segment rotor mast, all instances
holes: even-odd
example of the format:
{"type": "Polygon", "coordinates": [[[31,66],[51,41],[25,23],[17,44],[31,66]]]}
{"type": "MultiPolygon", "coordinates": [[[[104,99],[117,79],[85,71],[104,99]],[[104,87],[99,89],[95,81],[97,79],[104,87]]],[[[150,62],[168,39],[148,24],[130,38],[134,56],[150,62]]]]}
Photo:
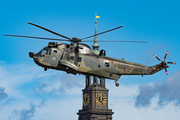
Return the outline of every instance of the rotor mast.
{"type": "Polygon", "coordinates": [[[95,54],[99,54],[99,46],[97,38],[97,34],[96,36],[97,32],[97,20],[96,19],[101,17],[96,15],[98,14],[96,13],[95,13],[95,30],[94,43],[92,47],[93,47],[93,51],[95,54]]]}

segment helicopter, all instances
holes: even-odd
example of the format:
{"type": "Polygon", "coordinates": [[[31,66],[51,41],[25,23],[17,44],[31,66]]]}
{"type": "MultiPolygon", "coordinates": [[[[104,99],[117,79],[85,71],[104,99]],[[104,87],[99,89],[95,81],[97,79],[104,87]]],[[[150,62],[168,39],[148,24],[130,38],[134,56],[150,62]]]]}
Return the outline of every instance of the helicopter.
{"type": "MultiPolygon", "coordinates": [[[[4,36],[20,37],[31,38],[48,40],[63,41],[67,41],[71,43],[69,44],[65,43],[53,42],[49,42],[48,45],[41,50],[37,53],[29,52],[29,57],[33,59],[36,64],[44,68],[45,72],[48,69],[53,69],[67,72],[68,74],[70,73],[76,75],[76,74],[80,74],[94,76],[100,78],[105,78],[110,79],[115,81],[117,88],[119,85],[119,83],[117,83],[118,79],[123,75],[151,75],[165,68],[165,72],[167,76],[168,75],[167,68],[170,67],[166,64],[176,64],[176,62],[165,62],[167,56],[169,52],[170,51],[167,51],[164,57],[164,61],[159,58],[154,54],[153,56],[158,59],[160,63],[153,66],[148,66],[131,62],[127,61],[125,61],[124,58],[122,60],[106,56],[106,51],[102,49],[99,54],[95,54],[87,44],[81,43],[84,42],[93,42],[91,41],[86,41],[85,39],[109,32],[123,27],[124,26],[120,26],[91,36],[80,39],[75,37],[71,38],[65,36],[33,23],[27,23],[29,24],[42,29],[49,32],[59,36],[66,39],[55,39],[51,38],[35,37],[29,36],[13,35],[9,35],[5,34],[4,36]]],[[[128,42],[145,43],[147,42],[135,41],[98,41],[101,42],[128,42]]]]}

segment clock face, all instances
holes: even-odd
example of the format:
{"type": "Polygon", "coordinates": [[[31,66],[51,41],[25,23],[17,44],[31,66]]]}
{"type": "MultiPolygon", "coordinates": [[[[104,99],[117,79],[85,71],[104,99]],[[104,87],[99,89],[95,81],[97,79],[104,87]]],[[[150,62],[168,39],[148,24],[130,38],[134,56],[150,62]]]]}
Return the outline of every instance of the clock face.
{"type": "Polygon", "coordinates": [[[100,106],[102,106],[106,104],[107,100],[106,95],[102,93],[98,93],[96,96],[96,103],[100,106]]]}
{"type": "Polygon", "coordinates": [[[83,105],[86,106],[89,104],[89,96],[86,92],[83,96],[83,105]]]}

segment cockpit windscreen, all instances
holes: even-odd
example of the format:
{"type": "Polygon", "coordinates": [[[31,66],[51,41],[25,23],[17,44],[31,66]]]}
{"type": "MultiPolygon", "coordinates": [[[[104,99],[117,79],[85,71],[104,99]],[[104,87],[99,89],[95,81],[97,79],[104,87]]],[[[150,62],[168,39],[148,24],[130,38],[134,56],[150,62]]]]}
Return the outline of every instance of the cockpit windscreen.
{"type": "Polygon", "coordinates": [[[39,52],[37,54],[38,57],[42,57],[44,55],[42,54],[50,55],[51,53],[51,49],[46,47],[47,48],[44,48],[39,52]]]}

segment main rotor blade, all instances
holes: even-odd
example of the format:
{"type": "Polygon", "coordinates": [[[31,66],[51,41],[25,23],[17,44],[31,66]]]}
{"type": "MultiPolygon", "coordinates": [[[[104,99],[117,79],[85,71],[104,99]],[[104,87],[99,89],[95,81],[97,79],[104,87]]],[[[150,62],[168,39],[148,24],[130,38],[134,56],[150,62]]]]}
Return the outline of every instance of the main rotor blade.
{"type": "MultiPolygon", "coordinates": [[[[148,42],[136,41],[99,41],[98,39],[98,42],[128,42],[141,43],[146,43],[148,42]]],[[[91,41],[80,41],[83,42],[95,42],[93,40],[91,41]]]]}
{"type": "Polygon", "coordinates": [[[16,35],[10,35],[4,34],[4,36],[18,37],[31,38],[38,39],[51,40],[64,41],[68,41],[70,40],[60,39],[49,38],[37,37],[26,36],[16,35]]]}
{"type": "Polygon", "coordinates": [[[114,28],[100,33],[98,33],[98,34],[87,37],[81,39],[81,40],[85,39],[96,36],[101,34],[105,34],[104,33],[112,31],[120,28],[124,26],[121,26],[114,28]]]}
{"type": "Polygon", "coordinates": [[[169,52],[170,51],[167,51],[164,57],[164,62],[166,58],[169,52]]]}
{"type": "Polygon", "coordinates": [[[28,24],[38,27],[52,33],[61,37],[71,40],[71,39],[65,36],[58,33],[54,32],[50,30],[40,26],[29,22],[28,24]]]}

